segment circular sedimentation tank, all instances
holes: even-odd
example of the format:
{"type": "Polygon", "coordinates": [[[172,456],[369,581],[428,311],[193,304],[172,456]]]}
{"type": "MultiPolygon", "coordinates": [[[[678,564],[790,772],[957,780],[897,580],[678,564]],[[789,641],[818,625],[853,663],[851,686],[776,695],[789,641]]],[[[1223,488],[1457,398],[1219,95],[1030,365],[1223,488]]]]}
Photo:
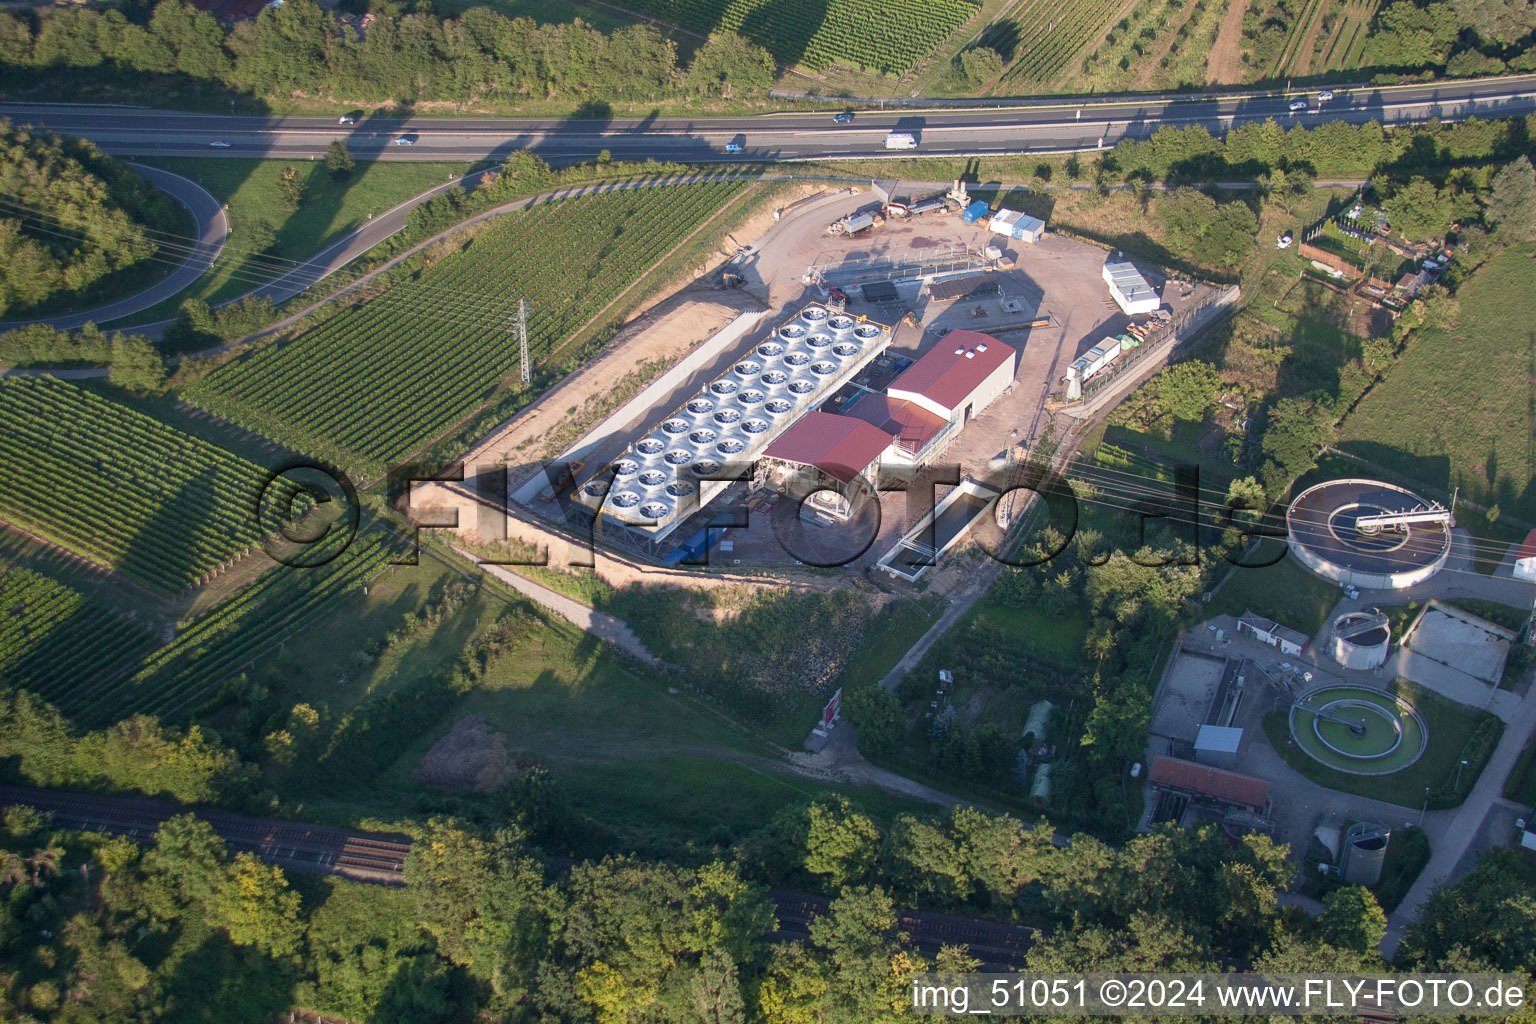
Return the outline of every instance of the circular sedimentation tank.
{"type": "Polygon", "coordinates": [[[1415,709],[1399,696],[1366,687],[1326,686],[1306,693],[1292,705],[1289,721],[1291,739],[1311,758],[1335,770],[1358,775],[1383,775],[1398,772],[1416,763],[1429,742],[1427,727],[1415,709]]]}
{"type": "Polygon", "coordinates": [[[1445,565],[1451,548],[1450,528],[1443,522],[1415,524],[1398,529],[1371,530],[1357,525],[1362,518],[1429,506],[1425,500],[1407,489],[1379,481],[1350,478],[1320,483],[1302,492],[1287,509],[1287,533],[1291,551],[1314,573],[1333,582],[1373,589],[1403,589],[1429,579],[1445,565]]]}

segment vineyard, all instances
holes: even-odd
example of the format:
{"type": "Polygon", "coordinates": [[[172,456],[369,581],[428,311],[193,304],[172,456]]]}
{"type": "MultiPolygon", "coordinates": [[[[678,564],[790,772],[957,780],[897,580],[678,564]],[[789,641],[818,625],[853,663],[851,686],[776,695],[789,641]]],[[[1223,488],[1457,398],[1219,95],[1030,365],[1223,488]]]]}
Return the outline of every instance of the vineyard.
{"type": "MultiPolygon", "coordinates": [[[[272,651],[282,640],[349,593],[356,593],[399,552],[393,538],[377,528],[363,530],[339,557],[315,569],[275,566],[252,583],[183,626],[173,642],[152,653],[131,675],[125,674],[87,694],[78,688],[56,697],[63,712],[90,725],[102,725],[136,713],[167,715],[186,709],[255,659],[272,651]]],[[[350,535],[340,533],[323,543],[345,544],[350,535]]]]}
{"type": "Polygon", "coordinates": [[[1086,46],[1096,38],[1115,14],[1125,5],[1123,0],[1083,0],[1076,2],[1057,0],[1028,0],[1011,11],[1009,18],[1018,41],[1014,50],[1015,58],[1002,79],[1002,91],[1016,91],[1021,87],[1050,83],[1060,75],[1086,46]]]}
{"type": "Polygon", "coordinates": [[[260,468],[217,447],[97,395],[50,377],[0,379],[0,462],[8,478],[0,493],[0,518],[88,560],[157,590],[170,592],[203,582],[257,540],[257,525],[252,511],[266,474],[260,468]]]}
{"type": "Polygon", "coordinates": [[[0,677],[8,685],[27,688],[54,702],[124,671],[154,645],[154,636],[145,629],[100,607],[67,585],[33,570],[0,564],[0,677]]]}
{"type": "Polygon", "coordinates": [[[296,449],[328,459],[349,472],[372,479],[480,407],[497,384],[516,369],[518,345],[511,328],[520,297],[530,302],[529,346],[536,367],[742,187],[738,181],[627,190],[544,204],[508,215],[499,225],[384,295],[339,314],[286,343],[252,353],[188,387],[183,397],[208,411],[296,449]]]}
{"type": "Polygon", "coordinates": [[[763,0],[626,0],[623,6],[702,34],[731,30],[770,50],[777,63],[821,70],[835,63],[881,74],[896,74],[907,70],[977,12],[979,0],[795,0],[765,4],[763,0]]]}

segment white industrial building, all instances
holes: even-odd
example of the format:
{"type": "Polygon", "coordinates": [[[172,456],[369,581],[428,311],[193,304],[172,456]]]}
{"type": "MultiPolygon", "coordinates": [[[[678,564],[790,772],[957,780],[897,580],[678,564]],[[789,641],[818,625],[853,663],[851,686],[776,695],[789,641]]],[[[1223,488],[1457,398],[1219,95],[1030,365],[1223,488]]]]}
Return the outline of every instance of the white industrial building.
{"type": "Polygon", "coordinates": [[[1255,614],[1247,610],[1239,619],[1238,626],[1239,633],[1246,633],[1263,643],[1276,648],[1284,654],[1299,655],[1310,640],[1306,635],[1255,614]]]}
{"type": "Polygon", "coordinates": [[[1038,242],[1045,232],[1046,226],[1044,221],[1018,211],[1000,209],[992,216],[989,226],[992,233],[1030,243],[1038,242]]]}
{"type": "Polygon", "coordinates": [[[1532,529],[1527,535],[1516,551],[1513,572],[1515,578],[1536,581],[1536,529],[1532,529]]]}
{"type": "Polygon", "coordinates": [[[854,378],[889,346],[892,334],[887,326],[812,304],[639,438],[575,494],[576,499],[599,513],[600,518],[641,532],[656,541],[664,538],[731,485],[729,469],[749,465],[798,420],[854,378]]]}
{"type": "Polygon", "coordinates": [[[855,404],[848,414],[863,420],[894,437],[882,466],[902,476],[936,457],[961,429],[1012,385],[1017,366],[1018,351],[988,335],[968,330],[957,330],[950,333],[889,385],[884,396],[868,395],[855,404]]]}
{"type": "Polygon", "coordinates": [[[1159,308],[1160,300],[1157,293],[1130,261],[1110,261],[1103,266],[1102,277],[1108,285],[1110,293],[1122,311],[1128,315],[1133,315],[1153,312],[1159,308]]]}

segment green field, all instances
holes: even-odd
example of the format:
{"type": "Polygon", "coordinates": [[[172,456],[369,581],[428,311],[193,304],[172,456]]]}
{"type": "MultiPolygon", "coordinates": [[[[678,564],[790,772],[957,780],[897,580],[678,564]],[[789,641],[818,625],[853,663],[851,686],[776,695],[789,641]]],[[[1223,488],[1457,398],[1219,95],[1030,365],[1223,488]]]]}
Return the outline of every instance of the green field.
{"type": "Polygon", "coordinates": [[[181,295],[133,318],[136,322],[171,316],[186,298],[200,298],[212,304],[236,297],[322,251],[330,243],[401,202],[467,172],[468,165],[457,163],[420,163],[409,161],[359,161],[350,176],[336,180],[327,173],[323,161],[177,158],[157,158],[144,161],[197,181],[227,206],[231,232],[224,251],[209,273],[181,295]],[[307,185],[303,202],[297,211],[284,210],[278,187],[279,175],[288,165],[299,169],[307,185]],[[253,225],[260,220],[275,229],[275,243],[266,253],[251,253],[248,241],[253,225]]]}
{"type": "Polygon", "coordinates": [[[1426,329],[1415,338],[1382,383],[1371,391],[1341,426],[1339,448],[1421,483],[1436,497],[1460,486],[1462,497],[1531,520],[1536,518],[1536,492],[1531,485],[1536,472],[1536,451],[1530,443],[1536,423],[1528,382],[1536,373],[1536,292],[1531,286],[1534,246],[1512,246],[1477,270],[1458,292],[1461,320],[1450,329],[1426,329]]]}
{"type": "Polygon", "coordinates": [[[0,379],[0,463],[8,477],[0,495],[0,518],[105,568],[115,570],[157,591],[168,592],[199,584],[258,541],[259,530],[253,510],[266,475],[260,467],[93,393],[48,377],[0,379]]]}
{"type": "Polygon", "coordinates": [[[383,296],[339,314],[287,342],[256,351],[186,388],[185,397],[199,407],[298,450],[325,457],[350,472],[372,478],[475,412],[503,379],[516,370],[517,343],[508,331],[520,297],[530,302],[529,345],[536,365],[552,359],[568,339],[742,187],[738,182],[636,189],[544,204],[513,214],[383,296]]]}
{"type": "Polygon", "coordinates": [[[696,33],[733,31],[768,49],[778,63],[818,70],[837,64],[880,74],[900,73],[937,46],[978,10],[976,0],[894,0],[885,4],[872,0],[790,0],[772,5],[749,0],[629,0],[624,6],[696,33]]]}

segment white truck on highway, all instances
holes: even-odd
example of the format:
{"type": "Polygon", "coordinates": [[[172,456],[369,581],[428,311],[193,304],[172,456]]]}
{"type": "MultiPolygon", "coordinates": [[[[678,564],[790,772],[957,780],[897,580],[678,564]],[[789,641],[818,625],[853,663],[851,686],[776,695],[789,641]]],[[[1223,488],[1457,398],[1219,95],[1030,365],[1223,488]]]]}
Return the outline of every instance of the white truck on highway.
{"type": "Polygon", "coordinates": [[[892,132],[885,137],[885,149],[890,150],[905,150],[917,148],[917,141],[911,133],[901,132],[892,132]]]}

